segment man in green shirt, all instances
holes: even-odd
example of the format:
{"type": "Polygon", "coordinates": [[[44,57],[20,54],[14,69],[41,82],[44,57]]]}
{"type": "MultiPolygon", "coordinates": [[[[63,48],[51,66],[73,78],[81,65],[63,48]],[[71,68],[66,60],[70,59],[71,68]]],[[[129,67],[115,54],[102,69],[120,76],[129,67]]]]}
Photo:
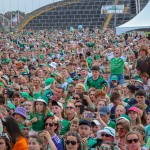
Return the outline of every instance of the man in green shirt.
{"type": "Polygon", "coordinates": [[[78,131],[82,139],[82,142],[84,142],[84,148],[87,147],[88,149],[89,150],[93,148],[94,150],[97,143],[97,140],[94,139],[90,137],[91,131],[91,122],[85,119],[81,119],[83,120],[80,120],[78,128],[78,131]],[[85,144],[86,142],[86,146],[85,144]]]}
{"type": "Polygon", "coordinates": [[[101,77],[100,76],[100,67],[98,66],[93,66],[91,70],[92,72],[92,77],[89,77],[87,80],[87,85],[89,88],[94,87],[94,88],[102,90],[102,88],[106,88],[107,91],[108,89],[108,84],[106,80],[101,77]]]}

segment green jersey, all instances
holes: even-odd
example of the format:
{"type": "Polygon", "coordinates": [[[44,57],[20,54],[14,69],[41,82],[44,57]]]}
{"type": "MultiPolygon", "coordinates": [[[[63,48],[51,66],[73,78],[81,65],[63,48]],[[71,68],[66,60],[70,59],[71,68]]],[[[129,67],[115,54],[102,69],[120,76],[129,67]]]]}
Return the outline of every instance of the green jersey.
{"type": "Polygon", "coordinates": [[[104,87],[108,86],[108,84],[106,80],[101,77],[97,77],[99,78],[97,80],[93,80],[93,77],[89,77],[87,80],[87,85],[89,88],[93,87],[97,89],[101,89],[100,90],[104,87]]]}
{"type": "Polygon", "coordinates": [[[110,61],[111,74],[116,74],[114,75],[123,74],[124,70],[124,62],[122,58],[112,58],[110,61]]]}
{"type": "Polygon", "coordinates": [[[67,120],[64,119],[59,121],[60,125],[60,135],[63,135],[70,130],[70,122],[67,120]]]}
{"type": "Polygon", "coordinates": [[[35,113],[35,115],[32,111],[30,114],[30,120],[32,120],[35,116],[37,118],[37,122],[33,123],[32,124],[32,129],[35,131],[40,131],[44,130],[44,126],[45,128],[44,124],[44,120],[46,116],[53,116],[55,115],[49,110],[48,110],[47,114],[45,117],[44,114],[35,113]]]}

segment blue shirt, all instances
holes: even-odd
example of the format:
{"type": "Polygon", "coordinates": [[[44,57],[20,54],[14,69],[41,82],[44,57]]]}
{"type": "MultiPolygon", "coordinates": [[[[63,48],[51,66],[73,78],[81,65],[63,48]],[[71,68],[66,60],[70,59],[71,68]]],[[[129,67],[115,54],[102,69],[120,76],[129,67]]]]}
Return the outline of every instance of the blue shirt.
{"type": "Polygon", "coordinates": [[[63,150],[63,144],[61,139],[55,134],[52,138],[52,140],[57,148],[57,150],[63,150]]]}

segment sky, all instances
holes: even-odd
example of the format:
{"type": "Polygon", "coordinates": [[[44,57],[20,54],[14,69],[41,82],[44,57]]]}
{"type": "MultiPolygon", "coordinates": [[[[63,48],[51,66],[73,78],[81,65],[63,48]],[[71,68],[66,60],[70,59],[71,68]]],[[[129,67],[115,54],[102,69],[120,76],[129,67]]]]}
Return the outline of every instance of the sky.
{"type": "Polygon", "coordinates": [[[15,11],[19,9],[21,11],[27,13],[32,12],[32,11],[37,9],[41,7],[51,3],[54,2],[61,1],[59,0],[0,0],[0,13],[4,13],[3,14],[6,12],[11,11],[15,11]]]}

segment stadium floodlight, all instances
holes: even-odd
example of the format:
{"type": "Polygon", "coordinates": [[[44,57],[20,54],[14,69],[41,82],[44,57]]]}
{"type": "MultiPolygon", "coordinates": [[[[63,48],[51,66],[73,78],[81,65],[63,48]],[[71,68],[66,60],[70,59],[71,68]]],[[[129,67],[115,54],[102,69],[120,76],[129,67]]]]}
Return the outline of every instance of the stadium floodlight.
{"type": "Polygon", "coordinates": [[[140,11],[140,0],[130,0],[130,8],[131,14],[136,14],[137,15],[140,11]]]}

